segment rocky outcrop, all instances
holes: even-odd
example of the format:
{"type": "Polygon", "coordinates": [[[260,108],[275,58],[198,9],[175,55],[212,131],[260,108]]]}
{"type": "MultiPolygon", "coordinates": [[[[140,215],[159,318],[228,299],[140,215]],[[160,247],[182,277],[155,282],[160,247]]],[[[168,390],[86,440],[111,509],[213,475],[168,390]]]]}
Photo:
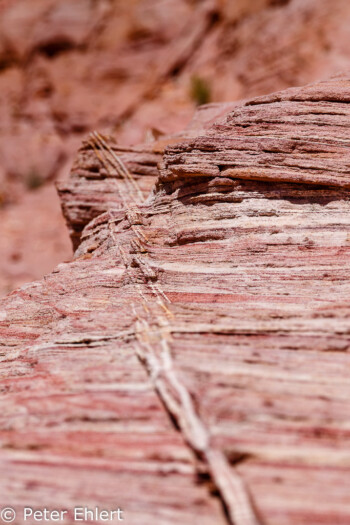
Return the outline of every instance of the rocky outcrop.
{"type": "Polygon", "coordinates": [[[181,0],[120,2],[76,0],[73,6],[69,0],[1,0],[0,34],[1,140],[0,153],[1,167],[9,182],[14,178],[26,182],[34,170],[42,181],[53,178],[66,169],[72,155],[82,136],[96,128],[117,135],[123,143],[133,144],[144,141],[145,133],[153,126],[167,133],[179,132],[191,117],[195,104],[210,99],[218,102],[255,96],[315,80],[349,66],[350,57],[347,45],[347,31],[350,13],[347,0],[317,0],[280,2],[268,0],[226,2],[211,0],[192,2],[181,0]]]}
{"type": "Polygon", "coordinates": [[[349,85],[350,77],[343,76],[338,79],[327,81],[301,89],[296,88],[248,101],[230,114],[225,123],[216,125],[204,136],[168,150],[161,178],[163,182],[206,176],[249,180],[276,181],[276,171],[281,182],[288,182],[335,186],[343,188],[350,188],[350,158],[345,131],[349,124],[349,85]]]}
{"type": "Polygon", "coordinates": [[[184,133],[181,141],[165,138],[160,147],[121,148],[102,135],[93,133],[82,149],[68,185],[61,190],[66,217],[78,248],[73,263],[62,264],[46,279],[21,288],[3,300],[0,307],[1,389],[1,471],[8,473],[0,482],[0,506],[13,505],[19,513],[23,505],[68,508],[83,504],[123,508],[127,523],[195,523],[249,525],[348,524],[350,516],[347,500],[350,489],[348,440],[349,412],[349,256],[350,246],[349,157],[347,148],[349,76],[342,76],[322,83],[282,92],[229,108],[227,116],[208,129],[207,123],[184,133]],[[161,156],[160,171],[156,178],[156,163],[161,156]],[[151,193],[144,195],[155,178],[151,193]]]}
{"type": "MultiPolygon", "coordinates": [[[[350,9],[348,0],[234,0],[196,0],[126,0],[115,2],[107,0],[61,0],[0,0],[0,220],[8,240],[6,247],[1,249],[1,272],[0,295],[19,284],[42,275],[59,261],[68,259],[72,253],[63,241],[58,248],[51,233],[51,221],[44,206],[36,207],[36,214],[41,216],[42,232],[35,233],[26,220],[30,201],[47,199],[48,191],[41,186],[66,177],[81,139],[95,129],[116,137],[122,147],[144,142],[147,136],[180,133],[191,117],[196,105],[210,101],[223,102],[261,95],[291,86],[301,85],[329,75],[349,66],[348,32],[350,9]],[[33,261],[28,245],[35,243],[39,235],[39,243],[50,242],[51,264],[33,261]],[[23,195],[38,187],[38,197],[21,200],[23,195]],[[12,234],[12,214],[18,216],[18,234],[12,234]],[[20,252],[22,270],[12,258],[20,252]],[[12,212],[6,205],[15,207],[12,212]]],[[[56,220],[60,240],[65,236],[64,225],[56,220]]],[[[50,197],[52,208],[59,205],[50,197]]]]}
{"type": "Polygon", "coordinates": [[[106,137],[94,131],[83,144],[79,151],[71,172],[70,178],[66,181],[60,181],[57,185],[63,212],[67,222],[74,248],[79,245],[81,233],[86,225],[93,219],[108,210],[114,209],[119,210],[148,195],[155,183],[158,176],[158,165],[161,161],[165,149],[169,144],[180,142],[186,138],[195,137],[234,107],[235,103],[205,105],[198,109],[186,130],[175,135],[150,136],[148,143],[133,147],[128,147],[117,145],[112,137],[106,137]],[[122,197],[118,189],[119,185],[123,183],[123,169],[129,171],[129,176],[134,181],[125,189],[122,197]],[[104,154],[98,153],[102,147],[104,154]]]}

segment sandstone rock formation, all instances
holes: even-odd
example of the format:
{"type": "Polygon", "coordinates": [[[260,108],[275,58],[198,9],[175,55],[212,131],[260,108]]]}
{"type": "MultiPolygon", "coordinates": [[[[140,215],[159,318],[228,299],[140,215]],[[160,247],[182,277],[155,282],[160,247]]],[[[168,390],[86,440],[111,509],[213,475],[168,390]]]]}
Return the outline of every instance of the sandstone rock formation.
{"type": "Polygon", "coordinates": [[[69,181],[59,187],[64,209],[77,250],[73,262],[59,265],[51,276],[11,293],[0,305],[1,395],[0,437],[1,452],[0,506],[13,505],[19,513],[23,505],[71,509],[75,504],[124,509],[126,523],[272,525],[348,524],[350,520],[349,392],[349,329],[350,173],[348,145],[350,76],[344,75],[320,83],[246,101],[242,105],[204,110],[181,136],[171,136],[137,148],[122,148],[100,133],[91,134],[82,149],[69,181]],[[207,128],[213,114],[220,120],[207,128]]]}
{"type": "MultiPolygon", "coordinates": [[[[114,135],[123,146],[143,142],[153,131],[171,134],[180,132],[190,119],[196,104],[211,100],[217,102],[230,101],[255,96],[317,80],[350,66],[348,39],[350,8],[348,0],[195,0],[67,0],[0,0],[0,205],[14,205],[15,213],[4,207],[0,211],[0,222],[7,238],[11,239],[12,215],[16,215],[23,228],[13,239],[13,245],[1,250],[1,268],[4,283],[0,288],[1,295],[16,284],[45,273],[49,267],[71,256],[68,247],[62,241],[60,250],[51,244],[45,265],[41,267],[41,257],[33,264],[28,245],[37,241],[26,219],[29,205],[27,199],[21,200],[23,192],[67,175],[75,152],[85,134],[95,129],[114,135]],[[13,264],[13,254],[21,252],[23,271],[13,264]]],[[[37,207],[36,213],[41,219],[43,232],[39,243],[51,238],[51,219],[47,217],[46,207],[37,207]]],[[[37,194],[46,200],[48,192],[40,187],[37,194]]],[[[63,224],[57,221],[61,239],[64,235],[63,224]]],[[[50,197],[53,207],[58,205],[50,197]]]]}

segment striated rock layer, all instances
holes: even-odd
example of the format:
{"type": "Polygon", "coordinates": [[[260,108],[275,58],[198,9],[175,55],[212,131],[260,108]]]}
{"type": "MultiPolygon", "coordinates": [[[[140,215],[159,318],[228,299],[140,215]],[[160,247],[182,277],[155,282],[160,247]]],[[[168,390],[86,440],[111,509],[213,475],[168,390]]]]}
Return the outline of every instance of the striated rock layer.
{"type": "Polygon", "coordinates": [[[271,525],[348,524],[350,520],[350,440],[349,329],[350,176],[348,147],[350,77],[345,75],[322,83],[285,91],[228,108],[228,115],[208,129],[207,124],[195,125],[181,137],[165,139],[159,146],[121,149],[96,132],[83,147],[68,184],[60,188],[64,211],[77,247],[74,262],[60,265],[47,279],[21,288],[2,301],[0,312],[1,383],[0,452],[1,471],[8,473],[0,481],[0,507],[11,504],[20,512],[22,505],[71,508],[75,505],[121,506],[127,523],[271,525]],[[148,199],[143,197],[155,182],[148,199]]]}
{"type": "Polygon", "coordinates": [[[0,218],[2,236],[7,241],[0,246],[0,296],[26,282],[42,276],[59,262],[72,257],[62,220],[56,219],[53,225],[58,231],[59,244],[51,233],[54,214],[51,218],[46,210],[60,206],[54,193],[41,186],[66,177],[81,139],[95,129],[114,135],[121,144],[128,145],[143,142],[154,135],[178,133],[188,123],[196,105],[210,101],[223,102],[261,95],[277,90],[314,81],[350,67],[349,37],[350,5],[347,0],[83,0],[0,0],[0,218]],[[30,247],[38,239],[48,247],[45,264],[40,257],[33,261],[30,247]],[[45,200],[46,206],[35,206],[35,214],[42,227],[37,231],[27,219],[33,200],[45,200]],[[36,188],[37,197],[25,196],[36,188]],[[18,220],[13,228],[13,215],[18,220]]]}

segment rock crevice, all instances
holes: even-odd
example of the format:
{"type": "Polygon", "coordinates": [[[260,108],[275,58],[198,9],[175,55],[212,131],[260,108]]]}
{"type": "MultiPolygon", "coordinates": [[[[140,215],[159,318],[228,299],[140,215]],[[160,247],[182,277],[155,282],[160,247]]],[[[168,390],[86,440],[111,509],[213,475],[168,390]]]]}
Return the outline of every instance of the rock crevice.
{"type": "Polygon", "coordinates": [[[83,146],[69,182],[59,188],[64,212],[77,248],[74,262],[61,265],[46,279],[14,292],[0,303],[1,374],[4,378],[0,403],[4,410],[0,428],[2,466],[11,472],[11,478],[1,481],[0,502],[19,506],[19,497],[13,486],[19,487],[21,498],[51,503],[52,494],[44,490],[48,482],[60,491],[63,506],[77,494],[89,502],[112,501],[110,483],[116,491],[130,523],[191,523],[250,525],[258,523],[273,525],[349,523],[350,513],[346,500],[350,489],[349,420],[349,306],[350,198],[346,130],[349,125],[345,93],[350,80],[347,75],[227,108],[218,110],[219,121],[210,128],[203,122],[179,136],[165,137],[151,145],[123,149],[95,132],[83,146]],[[93,493],[83,474],[93,465],[99,475],[93,493]],[[26,487],[36,469],[40,481],[30,495],[26,487]],[[207,491],[210,484],[198,483],[209,474],[219,498],[207,491]],[[59,472],[54,465],[64,460],[59,472]],[[128,177],[139,185],[140,193],[128,177]]]}

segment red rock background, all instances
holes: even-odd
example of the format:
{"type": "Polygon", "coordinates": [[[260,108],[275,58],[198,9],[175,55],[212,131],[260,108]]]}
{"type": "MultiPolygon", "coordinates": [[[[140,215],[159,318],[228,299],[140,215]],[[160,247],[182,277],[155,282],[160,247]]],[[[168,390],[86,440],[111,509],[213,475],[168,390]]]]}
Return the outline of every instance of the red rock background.
{"type": "Polygon", "coordinates": [[[0,294],[5,294],[22,283],[36,279],[48,272],[60,261],[70,259],[72,251],[52,181],[66,177],[74,154],[83,137],[91,130],[98,129],[113,134],[120,143],[130,144],[149,140],[161,134],[179,132],[190,119],[197,104],[205,102],[228,101],[264,94],[294,85],[301,85],[337,72],[350,64],[348,34],[350,7],[348,0],[243,0],[239,1],[211,0],[32,0],[0,0],[0,294]]]}

